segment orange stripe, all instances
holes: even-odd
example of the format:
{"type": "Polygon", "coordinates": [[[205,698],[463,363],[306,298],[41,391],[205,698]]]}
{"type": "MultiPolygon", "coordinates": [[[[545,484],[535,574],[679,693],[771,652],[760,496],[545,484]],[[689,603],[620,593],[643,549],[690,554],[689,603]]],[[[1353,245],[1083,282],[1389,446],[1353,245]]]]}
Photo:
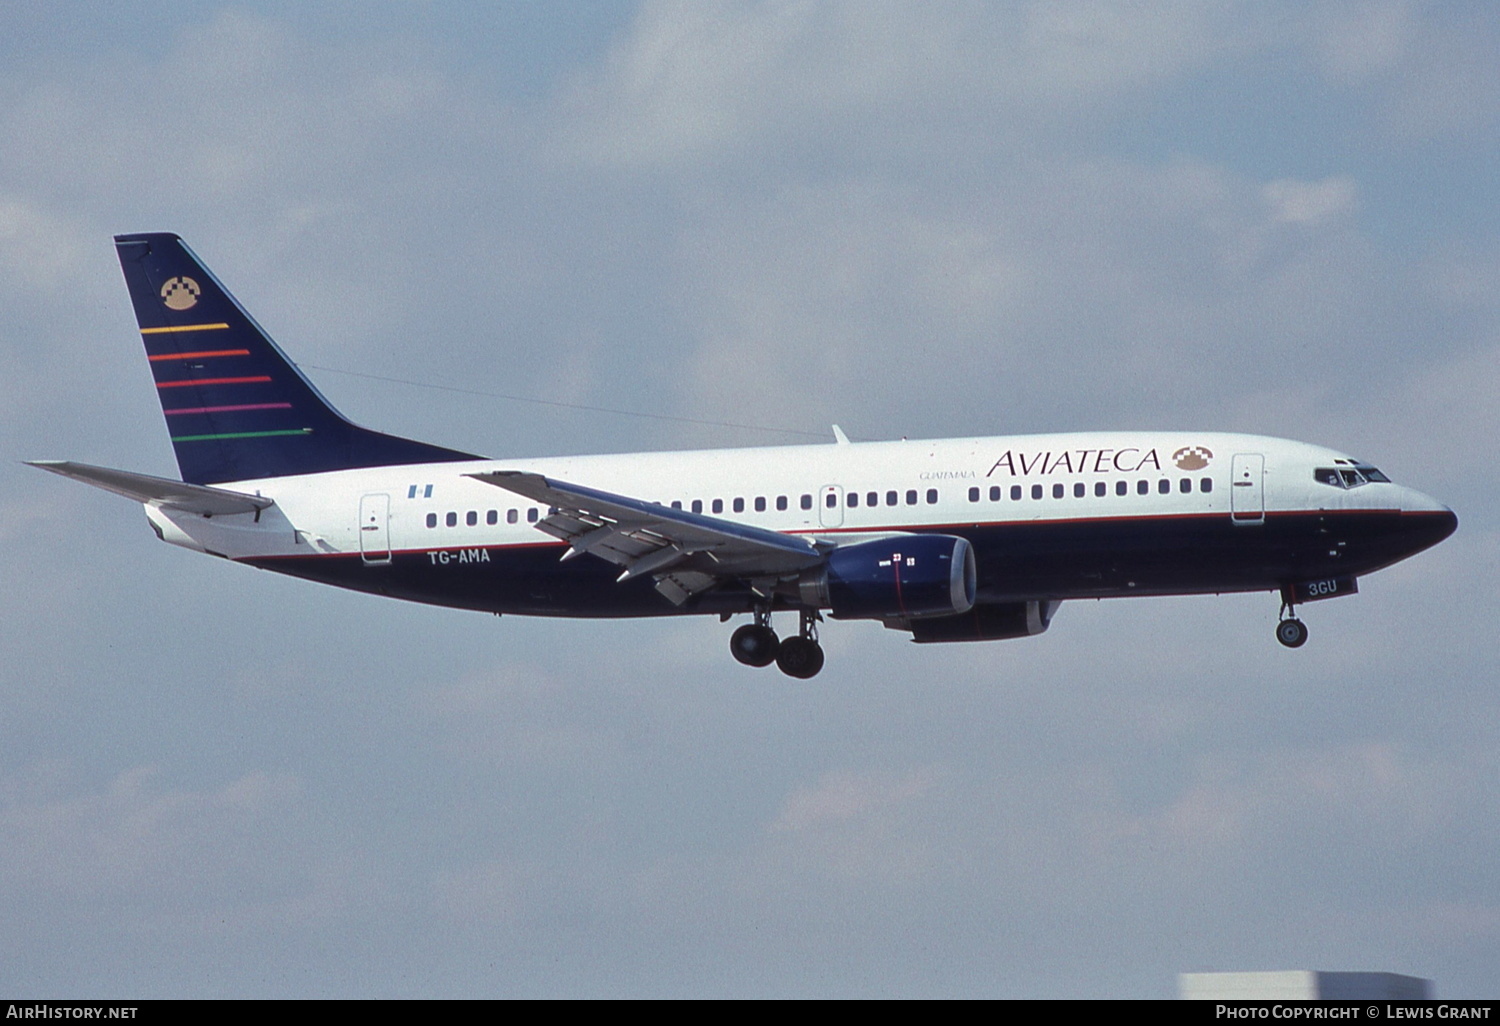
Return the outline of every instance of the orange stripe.
{"type": "Polygon", "coordinates": [[[181,359],[191,359],[249,355],[249,349],[235,349],[234,350],[202,351],[177,354],[168,354],[149,356],[149,361],[154,362],[181,359]]]}
{"type": "Polygon", "coordinates": [[[204,330],[220,330],[229,328],[228,323],[203,323],[205,324],[143,328],[139,329],[141,334],[177,333],[204,330]]]}

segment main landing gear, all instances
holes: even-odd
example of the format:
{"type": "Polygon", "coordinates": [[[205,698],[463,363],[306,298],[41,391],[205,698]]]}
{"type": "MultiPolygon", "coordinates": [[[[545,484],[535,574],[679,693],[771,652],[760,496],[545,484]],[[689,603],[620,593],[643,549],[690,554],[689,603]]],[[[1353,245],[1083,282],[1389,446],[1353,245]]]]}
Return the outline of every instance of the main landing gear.
{"type": "Polygon", "coordinates": [[[1291,602],[1284,596],[1281,608],[1279,621],[1276,628],[1276,638],[1283,646],[1294,649],[1302,646],[1307,641],[1309,633],[1305,624],[1295,618],[1294,610],[1291,602]]]}
{"type": "Polygon", "coordinates": [[[799,635],[780,641],[771,626],[769,606],[755,610],[755,622],[741,626],[730,637],[730,650],[736,660],[748,666],[763,667],[774,661],[782,672],[794,678],[805,679],[813,677],[822,669],[825,659],[823,651],[817,640],[817,622],[822,618],[816,610],[801,610],[799,635]]]}

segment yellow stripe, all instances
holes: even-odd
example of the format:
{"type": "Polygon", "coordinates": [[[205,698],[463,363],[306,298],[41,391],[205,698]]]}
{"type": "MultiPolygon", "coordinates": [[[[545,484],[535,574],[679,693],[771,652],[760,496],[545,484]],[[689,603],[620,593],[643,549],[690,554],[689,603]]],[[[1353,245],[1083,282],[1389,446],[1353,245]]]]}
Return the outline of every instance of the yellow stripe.
{"type": "Polygon", "coordinates": [[[228,329],[229,325],[225,323],[210,323],[206,324],[148,328],[139,329],[142,335],[150,334],[188,332],[194,331],[228,329]]]}

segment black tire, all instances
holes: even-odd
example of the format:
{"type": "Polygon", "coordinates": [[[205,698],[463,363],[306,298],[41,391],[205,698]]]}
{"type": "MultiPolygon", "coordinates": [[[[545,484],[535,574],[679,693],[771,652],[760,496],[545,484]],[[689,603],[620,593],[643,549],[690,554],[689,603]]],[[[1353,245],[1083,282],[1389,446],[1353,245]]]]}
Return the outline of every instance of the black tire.
{"type": "Polygon", "coordinates": [[[789,676],[800,679],[808,679],[814,677],[822,669],[825,659],[822,647],[815,641],[800,636],[787,639],[781,643],[776,660],[779,669],[789,676]]]}
{"type": "Polygon", "coordinates": [[[1284,646],[1290,648],[1299,648],[1308,640],[1308,628],[1298,619],[1286,619],[1279,622],[1276,629],[1277,640],[1284,646]]]}
{"type": "Polygon", "coordinates": [[[743,664],[754,667],[766,667],[776,660],[781,645],[772,628],[753,624],[744,624],[731,635],[730,646],[731,652],[735,659],[743,664]]]}

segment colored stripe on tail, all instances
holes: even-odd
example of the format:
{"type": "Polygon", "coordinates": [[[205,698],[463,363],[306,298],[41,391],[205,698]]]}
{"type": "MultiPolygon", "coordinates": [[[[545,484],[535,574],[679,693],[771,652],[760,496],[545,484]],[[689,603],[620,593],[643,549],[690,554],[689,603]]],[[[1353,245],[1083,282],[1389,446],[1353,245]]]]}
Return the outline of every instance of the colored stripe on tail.
{"type": "Polygon", "coordinates": [[[116,236],[115,242],[184,482],[199,484],[256,479],[376,466],[471,460],[479,456],[364,429],[348,421],[331,406],[177,235],[168,232],[116,236]]]}

